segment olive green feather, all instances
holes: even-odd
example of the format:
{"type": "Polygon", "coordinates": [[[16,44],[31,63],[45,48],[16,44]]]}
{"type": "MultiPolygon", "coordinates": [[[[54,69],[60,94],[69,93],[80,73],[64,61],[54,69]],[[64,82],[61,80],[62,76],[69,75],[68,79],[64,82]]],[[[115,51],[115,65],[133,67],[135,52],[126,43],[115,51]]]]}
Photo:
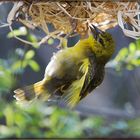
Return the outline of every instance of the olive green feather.
{"type": "Polygon", "coordinates": [[[84,85],[85,80],[87,75],[88,75],[88,70],[90,66],[90,63],[88,58],[87,58],[83,60],[82,59],[82,64],[79,69],[79,72],[82,72],[82,75],[80,79],[75,80],[65,92],[65,95],[64,93],[63,97],[65,101],[70,107],[74,107],[79,101],[81,97],[80,96],[81,91],[84,85]]]}
{"type": "Polygon", "coordinates": [[[54,54],[46,68],[45,73],[43,80],[30,86],[24,87],[20,89],[13,91],[17,94],[15,94],[15,98],[20,101],[26,100],[27,101],[33,100],[35,98],[44,97],[41,99],[50,100],[54,98],[54,96],[58,96],[62,98],[62,99],[68,106],[73,107],[82,99],[89,93],[95,89],[96,87],[102,83],[104,75],[104,67],[112,55],[115,49],[114,42],[111,35],[109,33],[103,32],[94,27],[85,39],[80,39],[74,46],[70,48],[66,47],[66,42],[65,42],[61,45],[63,45],[65,49],[63,49],[54,54]]]}

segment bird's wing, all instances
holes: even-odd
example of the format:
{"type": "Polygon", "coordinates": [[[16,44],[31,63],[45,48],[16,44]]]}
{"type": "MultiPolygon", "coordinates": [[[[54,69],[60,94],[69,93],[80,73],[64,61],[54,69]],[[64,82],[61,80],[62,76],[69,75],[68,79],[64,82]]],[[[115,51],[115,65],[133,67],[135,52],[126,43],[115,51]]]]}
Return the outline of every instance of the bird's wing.
{"type": "Polygon", "coordinates": [[[91,56],[93,57],[90,57],[88,58],[90,63],[88,70],[88,72],[85,78],[84,84],[80,94],[80,100],[85,97],[88,93],[87,88],[88,90],[88,88],[91,83],[91,81],[94,81],[95,73],[97,64],[96,63],[95,57],[91,56]]]}
{"type": "Polygon", "coordinates": [[[80,78],[80,79],[75,80],[69,87],[65,92],[63,96],[63,99],[68,106],[73,107],[80,101],[82,95],[80,94],[82,93],[84,94],[85,93],[88,86],[91,80],[92,80],[94,68],[92,63],[94,62],[91,63],[90,58],[87,58],[83,60],[79,70],[80,73],[81,71],[82,75],[80,78]]]}

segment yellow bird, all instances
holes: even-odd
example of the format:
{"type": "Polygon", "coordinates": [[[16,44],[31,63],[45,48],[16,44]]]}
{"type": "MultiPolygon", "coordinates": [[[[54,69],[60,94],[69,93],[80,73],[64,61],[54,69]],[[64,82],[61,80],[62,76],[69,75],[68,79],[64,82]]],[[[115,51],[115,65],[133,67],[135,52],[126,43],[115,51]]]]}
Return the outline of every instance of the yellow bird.
{"type": "Polygon", "coordinates": [[[104,67],[112,55],[114,51],[115,46],[112,37],[109,33],[101,31],[96,27],[92,25],[90,27],[90,32],[88,33],[88,37],[84,39],[80,39],[73,47],[63,49],[54,54],[46,68],[45,73],[43,80],[40,81],[32,85],[21,88],[14,91],[15,93],[14,97],[20,102],[29,101],[33,100],[34,98],[38,98],[42,97],[42,99],[49,100],[53,99],[55,96],[59,96],[65,102],[66,102],[69,107],[73,107],[82,99],[99,85],[100,85],[103,80],[104,74],[104,67]]]}

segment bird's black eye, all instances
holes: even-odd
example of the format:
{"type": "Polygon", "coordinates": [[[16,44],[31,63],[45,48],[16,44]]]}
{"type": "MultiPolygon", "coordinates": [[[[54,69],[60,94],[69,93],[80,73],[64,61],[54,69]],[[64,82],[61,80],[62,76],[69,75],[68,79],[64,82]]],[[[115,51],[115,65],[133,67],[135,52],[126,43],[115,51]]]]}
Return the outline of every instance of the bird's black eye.
{"type": "Polygon", "coordinates": [[[103,47],[105,45],[103,39],[99,37],[98,40],[98,41],[103,47]]]}

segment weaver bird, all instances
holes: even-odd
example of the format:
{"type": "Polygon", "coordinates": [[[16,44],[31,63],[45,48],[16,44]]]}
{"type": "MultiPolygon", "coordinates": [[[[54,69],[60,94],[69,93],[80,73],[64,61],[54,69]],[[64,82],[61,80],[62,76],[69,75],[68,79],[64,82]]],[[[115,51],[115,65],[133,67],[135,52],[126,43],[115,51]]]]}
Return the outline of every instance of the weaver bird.
{"type": "Polygon", "coordinates": [[[89,93],[102,83],[104,76],[104,67],[112,55],[114,51],[114,42],[111,35],[109,33],[101,31],[96,27],[92,25],[91,25],[89,29],[90,29],[88,33],[88,37],[84,39],[80,39],[73,47],[63,49],[54,54],[46,68],[45,73],[43,80],[40,81],[32,85],[21,88],[14,91],[15,93],[14,97],[19,101],[22,102],[27,101],[31,101],[35,98],[43,97],[43,99],[50,100],[57,96],[61,97],[61,99],[65,102],[66,102],[69,107],[73,107],[82,99],[89,93]]]}

